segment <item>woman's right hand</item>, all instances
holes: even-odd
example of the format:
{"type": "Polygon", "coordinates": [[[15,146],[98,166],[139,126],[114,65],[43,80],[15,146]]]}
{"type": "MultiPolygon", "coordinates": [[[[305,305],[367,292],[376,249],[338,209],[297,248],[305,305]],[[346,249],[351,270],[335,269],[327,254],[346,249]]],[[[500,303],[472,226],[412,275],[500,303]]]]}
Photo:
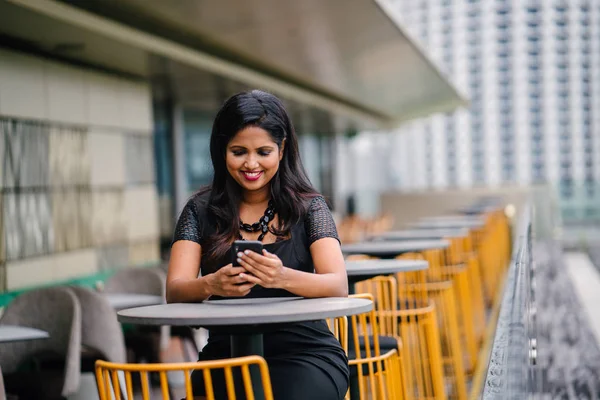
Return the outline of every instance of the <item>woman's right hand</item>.
{"type": "Polygon", "coordinates": [[[240,277],[240,273],[246,272],[243,267],[235,267],[230,263],[213,273],[206,276],[210,289],[211,294],[223,297],[242,297],[247,295],[255,284],[248,282],[245,278],[240,277]]]}

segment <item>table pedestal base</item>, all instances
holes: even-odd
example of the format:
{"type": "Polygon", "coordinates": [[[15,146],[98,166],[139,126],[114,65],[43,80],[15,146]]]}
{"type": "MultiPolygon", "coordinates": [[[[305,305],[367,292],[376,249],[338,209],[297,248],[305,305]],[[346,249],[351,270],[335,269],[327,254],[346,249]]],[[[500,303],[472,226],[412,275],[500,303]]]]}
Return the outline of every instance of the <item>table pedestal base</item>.
{"type": "MultiPolygon", "coordinates": [[[[258,333],[254,334],[230,335],[231,353],[231,357],[241,357],[253,355],[264,356],[263,334],[258,333]]],[[[260,372],[257,366],[251,366],[250,371],[252,386],[254,390],[254,395],[256,400],[264,400],[264,395],[260,373],[260,372]]],[[[235,371],[234,375],[236,390],[236,398],[242,399],[246,398],[242,382],[241,371],[235,371]]]]}

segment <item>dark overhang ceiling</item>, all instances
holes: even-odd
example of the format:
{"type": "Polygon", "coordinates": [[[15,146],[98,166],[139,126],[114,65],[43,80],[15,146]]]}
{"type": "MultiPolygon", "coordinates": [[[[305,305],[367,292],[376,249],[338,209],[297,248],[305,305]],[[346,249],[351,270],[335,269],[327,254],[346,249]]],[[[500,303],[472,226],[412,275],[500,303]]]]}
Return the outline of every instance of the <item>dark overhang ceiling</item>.
{"type": "Polygon", "coordinates": [[[238,82],[242,86],[264,88],[301,103],[384,126],[438,111],[449,111],[466,102],[391,17],[391,12],[384,0],[177,0],[67,0],[60,2],[49,0],[0,0],[0,32],[34,43],[48,51],[73,59],[149,78],[188,69],[187,82],[181,75],[172,77],[191,101],[205,92],[203,81],[193,76],[216,75],[238,82]]]}

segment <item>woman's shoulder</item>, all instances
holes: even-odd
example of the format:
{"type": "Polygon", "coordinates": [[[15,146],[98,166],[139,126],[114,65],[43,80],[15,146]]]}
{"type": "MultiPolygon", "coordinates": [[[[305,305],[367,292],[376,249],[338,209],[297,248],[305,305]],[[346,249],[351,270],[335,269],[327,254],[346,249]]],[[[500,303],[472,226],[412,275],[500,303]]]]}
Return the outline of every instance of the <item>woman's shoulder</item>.
{"type": "Polygon", "coordinates": [[[305,228],[309,241],[309,245],[318,240],[327,237],[335,238],[339,240],[335,223],[327,201],[325,197],[321,195],[318,195],[310,200],[305,221],[305,228]]]}
{"type": "Polygon", "coordinates": [[[205,222],[209,193],[208,194],[202,191],[200,191],[189,198],[180,215],[176,225],[172,243],[173,243],[179,240],[189,240],[200,244],[205,232],[205,222]]]}
{"type": "Polygon", "coordinates": [[[188,200],[185,207],[190,208],[199,215],[204,213],[208,207],[210,195],[210,189],[204,188],[197,192],[192,195],[188,200]]]}
{"type": "Polygon", "coordinates": [[[329,211],[329,205],[327,201],[324,196],[320,194],[317,194],[312,197],[308,199],[307,214],[309,216],[314,213],[317,212],[326,210],[329,211]]]}
{"type": "Polygon", "coordinates": [[[329,203],[323,195],[319,194],[316,194],[305,200],[305,210],[304,219],[305,223],[312,223],[316,220],[326,217],[331,216],[331,212],[329,203]]]}

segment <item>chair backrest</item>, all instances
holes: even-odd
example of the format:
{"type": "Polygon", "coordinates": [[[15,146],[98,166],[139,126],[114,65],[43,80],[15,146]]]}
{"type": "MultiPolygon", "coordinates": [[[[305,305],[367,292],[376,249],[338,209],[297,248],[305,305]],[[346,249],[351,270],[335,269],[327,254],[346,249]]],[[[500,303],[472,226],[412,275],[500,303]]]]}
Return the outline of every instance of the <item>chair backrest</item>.
{"type": "Polygon", "coordinates": [[[367,293],[371,294],[374,300],[374,304],[375,314],[377,315],[378,329],[381,335],[385,335],[398,337],[398,326],[395,320],[388,311],[393,311],[397,310],[398,304],[398,294],[396,280],[393,276],[379,276],[360,282],[362,285],[362,293],[367,293]]]}
{"type": "Polygon", "coordinates": [[[118,320],[114,309],[103,295],[83,287],[73,286],[68,288],[77,296],[80,303],[82,311],[82,321],[81,325],[82,339],[82,345],[98,351],[105,360],[118,363],[122,363],[126,362],[126,352],[124,338],[121,326],[118,320]]]}
{"type": "MultiPolygon", "coordinates": [[[[359,372],[359,387],[360,399],[375,399],[398,400],[405,400],[405,395],[404,382],[400,377],[402,376],[401,363],[396,348],[384,354],[361,359],[350,360],[348,364],[352,367],[356,367],[359,372]],[[368,373],[362,373],[366,369],[368,373]]],[[[347,393],[346,399],[350,398],[347,393]]]]}
{"type": "Polygon", "coordinates": [[[104,286],[104,291],[112,293],[132,293],[153,295],[164,296],[166,289],[166,275],[164,271],[157,267],[138,267],[134,268],[127,268],[119,270],[107,280],[104,286]]]}
{"type": "Polygon", "coordinates": [[[254,392],[251,379],[250,366],[257,366],[260,374],[261,383],[265,400],[273,400],[272,388],[267,363],[262,357],[256,356],[243,357],[222,360],[182,363],[125,364],[119,364],[102,361],[96,361],[96,378],[98,386],[100,400],[111,400],[113,395],[118,398],[114,388],[119,388],[118,373],[123,372],[125,376],[126,387],[125,389],[126,399],[133,400],[132,372],[139,374],[142,393],[142,400],[150,400],[150,392],[148,374],[152,372],[158,373],[162,395],[165,400],[169,398],[169,386],[166,372],[181,371],[184,375],[184,384],[186,395],[185,400],[193,400],[191,371],[202,371],[204,377],[206,397],[209,400],[214,400],[212,377],[211,370],[223,370],[228,393],[233,394],[235,390],[234,379],[234,371],[241,370],[241,377],[246,398],[254,398],[254,392]]]}
{"type": "MultiPolygon", "coordinates": [[[[432,276],[430,271],[431,265],[425,270],[395,273],[398,291],[398,295],[400,302],[399,308],[404,309],[403,303],[410,304],[416,307],[420,307],[428,302],[428,295],[425,284],[429,276],[432,276]]],[[[394,258],[398,259],[421,260],[426,260],[423,254],[416,252],[411,252],[399,255],[394,258]]]]}
{"type": "MultiPolygon", "coordinates": [[[[371,309],[370,311],[356,315],[352,315],[350,318],[351,331],[353,336],[349,338],[350,346],[354,350],[355,359],[364,358],[361,351],[364,348],[365,356],[367,358],[380,355],[379,334],[380,334],[376,314],[374,309],[371,309]],[[361,337],[362,339],[363,346],[361,346],[361,337]]],[[[371,300],[373,303],[373,295],[369,293],[361,293],[348,296],[351,298],[358,298],[371,300]]]]}
{"type": "Polygon", "coordinates": [[[343,317],[331,318],[326,319],[327,324],[329,328],[333,334],[340,343],[346,354],[348,354],[348,321],[346,316],[341,316],[343,317]]]}
{"type": "Polygon", "coordinates": [[[0,320],[1,325],[16,325],[40,329],[49,333],[49,337],[45,339],[22,342],[5,343],[0,346],[0,363],[5,373],[15,372],[20,365],[35,356],[42,354],[52,354],[60,357],[64,357],[65,373],[62,391],[64,397],[78,390],[80,377],[81,327],[81,311],[79,303],[72,291],[64,287],[52,287],[34,290],[23,293],[7,305],[0,320]]]}

